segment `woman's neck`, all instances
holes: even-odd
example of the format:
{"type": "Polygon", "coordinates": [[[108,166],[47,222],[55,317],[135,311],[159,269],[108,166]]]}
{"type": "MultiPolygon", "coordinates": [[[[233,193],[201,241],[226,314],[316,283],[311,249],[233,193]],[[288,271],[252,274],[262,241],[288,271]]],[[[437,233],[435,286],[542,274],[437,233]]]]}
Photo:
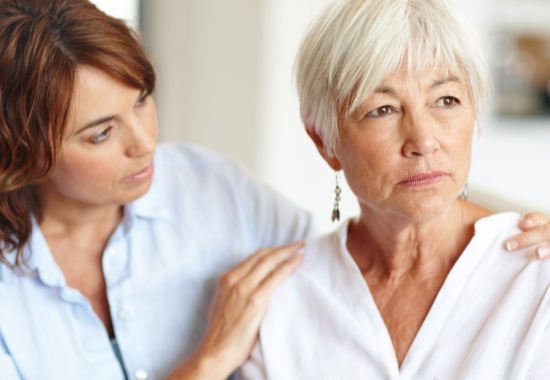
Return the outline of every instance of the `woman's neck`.
{"type": "Polygon", "coordinates": [[[379,213],[371,209],[363,209],[360,220],[349,225],[347,246],[354,259],[364,275],[368,275],[391,281],[398,281],[404,276],[427,276],[453,266],[460,255],[474,235],[474,224],[479,213],[470,208],[466,201],[456,201],[439,217],[433,220],[419,223],[414,223],[398,216],[379,213]]]}
{"type": "Polygon", "coordinates": [[[101,234],[104,239],[108,239],[120,222],[123,212],[122,206],[114,204],[93,204],[82,202],[66,196],[62,194],[52,187],[49,183],[46,182],[38,186],[38,193],[40,201],[42,216],[39,224],[44,235],[79,235],[83,233],[87,235],[91,232],[97,239],[101,234]]]}

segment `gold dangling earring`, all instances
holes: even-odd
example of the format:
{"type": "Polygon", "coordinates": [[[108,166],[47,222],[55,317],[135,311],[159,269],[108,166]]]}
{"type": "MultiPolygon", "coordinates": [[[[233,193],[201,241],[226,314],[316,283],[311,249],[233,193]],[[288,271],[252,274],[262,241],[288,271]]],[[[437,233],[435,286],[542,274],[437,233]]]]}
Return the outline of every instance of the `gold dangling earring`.
{"type": "Polygon", "coordinates": [[[332,222],[336,221],[335,220],[339,221],[340,219],[339,201],[341,200],[340,196],[341,192],[341,190],[338,185],[338,180],[337,173],[335,173],[336,181],[336,187],[334,191],[336,195],[335,200],[334,208],[332,214],[332,222]]]}
{"type": "Polygon", "coordinates": [[[463,198],[465,200],[469,199],[468,198],[468,182],[466,182],[464,187],[461,193],[458,198],[458,199],[463,198]]]}

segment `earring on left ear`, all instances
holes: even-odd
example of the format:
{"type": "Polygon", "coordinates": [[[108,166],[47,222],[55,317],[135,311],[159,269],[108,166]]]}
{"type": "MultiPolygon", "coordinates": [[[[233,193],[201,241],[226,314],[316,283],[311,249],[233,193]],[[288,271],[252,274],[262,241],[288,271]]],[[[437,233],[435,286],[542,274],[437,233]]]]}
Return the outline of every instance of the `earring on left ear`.
{"type": "Polygon", "coordinates": [[[340,219],[339,201],[341,200],[340,196],[341,192],[341,190],[338,185],[338,179],[337,172],[335,172],[336,183],[336,187],[334,191],[336,195],[335,200],[334,208],[332,214],[332,222],[336,221],[335,220],[339,221],[340,219]]]}

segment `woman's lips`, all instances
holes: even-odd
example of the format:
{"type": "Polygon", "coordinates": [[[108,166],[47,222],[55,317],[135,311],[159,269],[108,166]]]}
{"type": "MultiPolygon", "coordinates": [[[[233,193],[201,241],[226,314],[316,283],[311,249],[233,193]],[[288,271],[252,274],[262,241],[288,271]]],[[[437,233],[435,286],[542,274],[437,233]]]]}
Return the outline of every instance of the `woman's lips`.
{"type": "Polygon", "coordinates": [[[152,178],[154,171],[154,166],[152,162],[149,166],[134,174],[130,176],[123,179],[124,182],[145,182],[152,178]]]}
{"type": "Polygon", "coordinates": [[[410,187],[418,187],[430,185],[438,183],[444,180],[448,175],[447,173],[435,171],[430,173],[422,173],[409,178],[403,181],[399,182],[399,185],[410,187]]]}

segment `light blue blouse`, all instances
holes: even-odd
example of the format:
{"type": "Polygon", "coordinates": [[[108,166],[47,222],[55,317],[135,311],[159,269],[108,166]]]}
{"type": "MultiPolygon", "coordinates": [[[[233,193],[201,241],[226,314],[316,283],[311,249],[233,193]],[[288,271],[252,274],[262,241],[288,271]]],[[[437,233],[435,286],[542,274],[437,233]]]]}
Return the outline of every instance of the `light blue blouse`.
{"type": "MultiPolygon", "coordinates": [[[[186,145],[160,145],[155,156],[155,174],[151,189],[145,196],[126,207],[123,219],[111,238],[102,257],[109,303],[116,337],[129,378],[139,380],[162,380],[184,359],[191,353],[205,331],[208,307],[219,275],[233,267],[260,248],[285,244],[312,236],[311,217],[253,178],[238,166],[214,153],[186,145]]],[[[69,380],[80,379],[122,380],[124,376],[103,324],[93,311],[88,300],[77,291],[67,286],[63,274],[54,260],[39,228],[35,224],[31,240],[25,251],[30,267],[37,270],[38,276],[21,278],[0,264],[0,380],[69,380]]]]}

